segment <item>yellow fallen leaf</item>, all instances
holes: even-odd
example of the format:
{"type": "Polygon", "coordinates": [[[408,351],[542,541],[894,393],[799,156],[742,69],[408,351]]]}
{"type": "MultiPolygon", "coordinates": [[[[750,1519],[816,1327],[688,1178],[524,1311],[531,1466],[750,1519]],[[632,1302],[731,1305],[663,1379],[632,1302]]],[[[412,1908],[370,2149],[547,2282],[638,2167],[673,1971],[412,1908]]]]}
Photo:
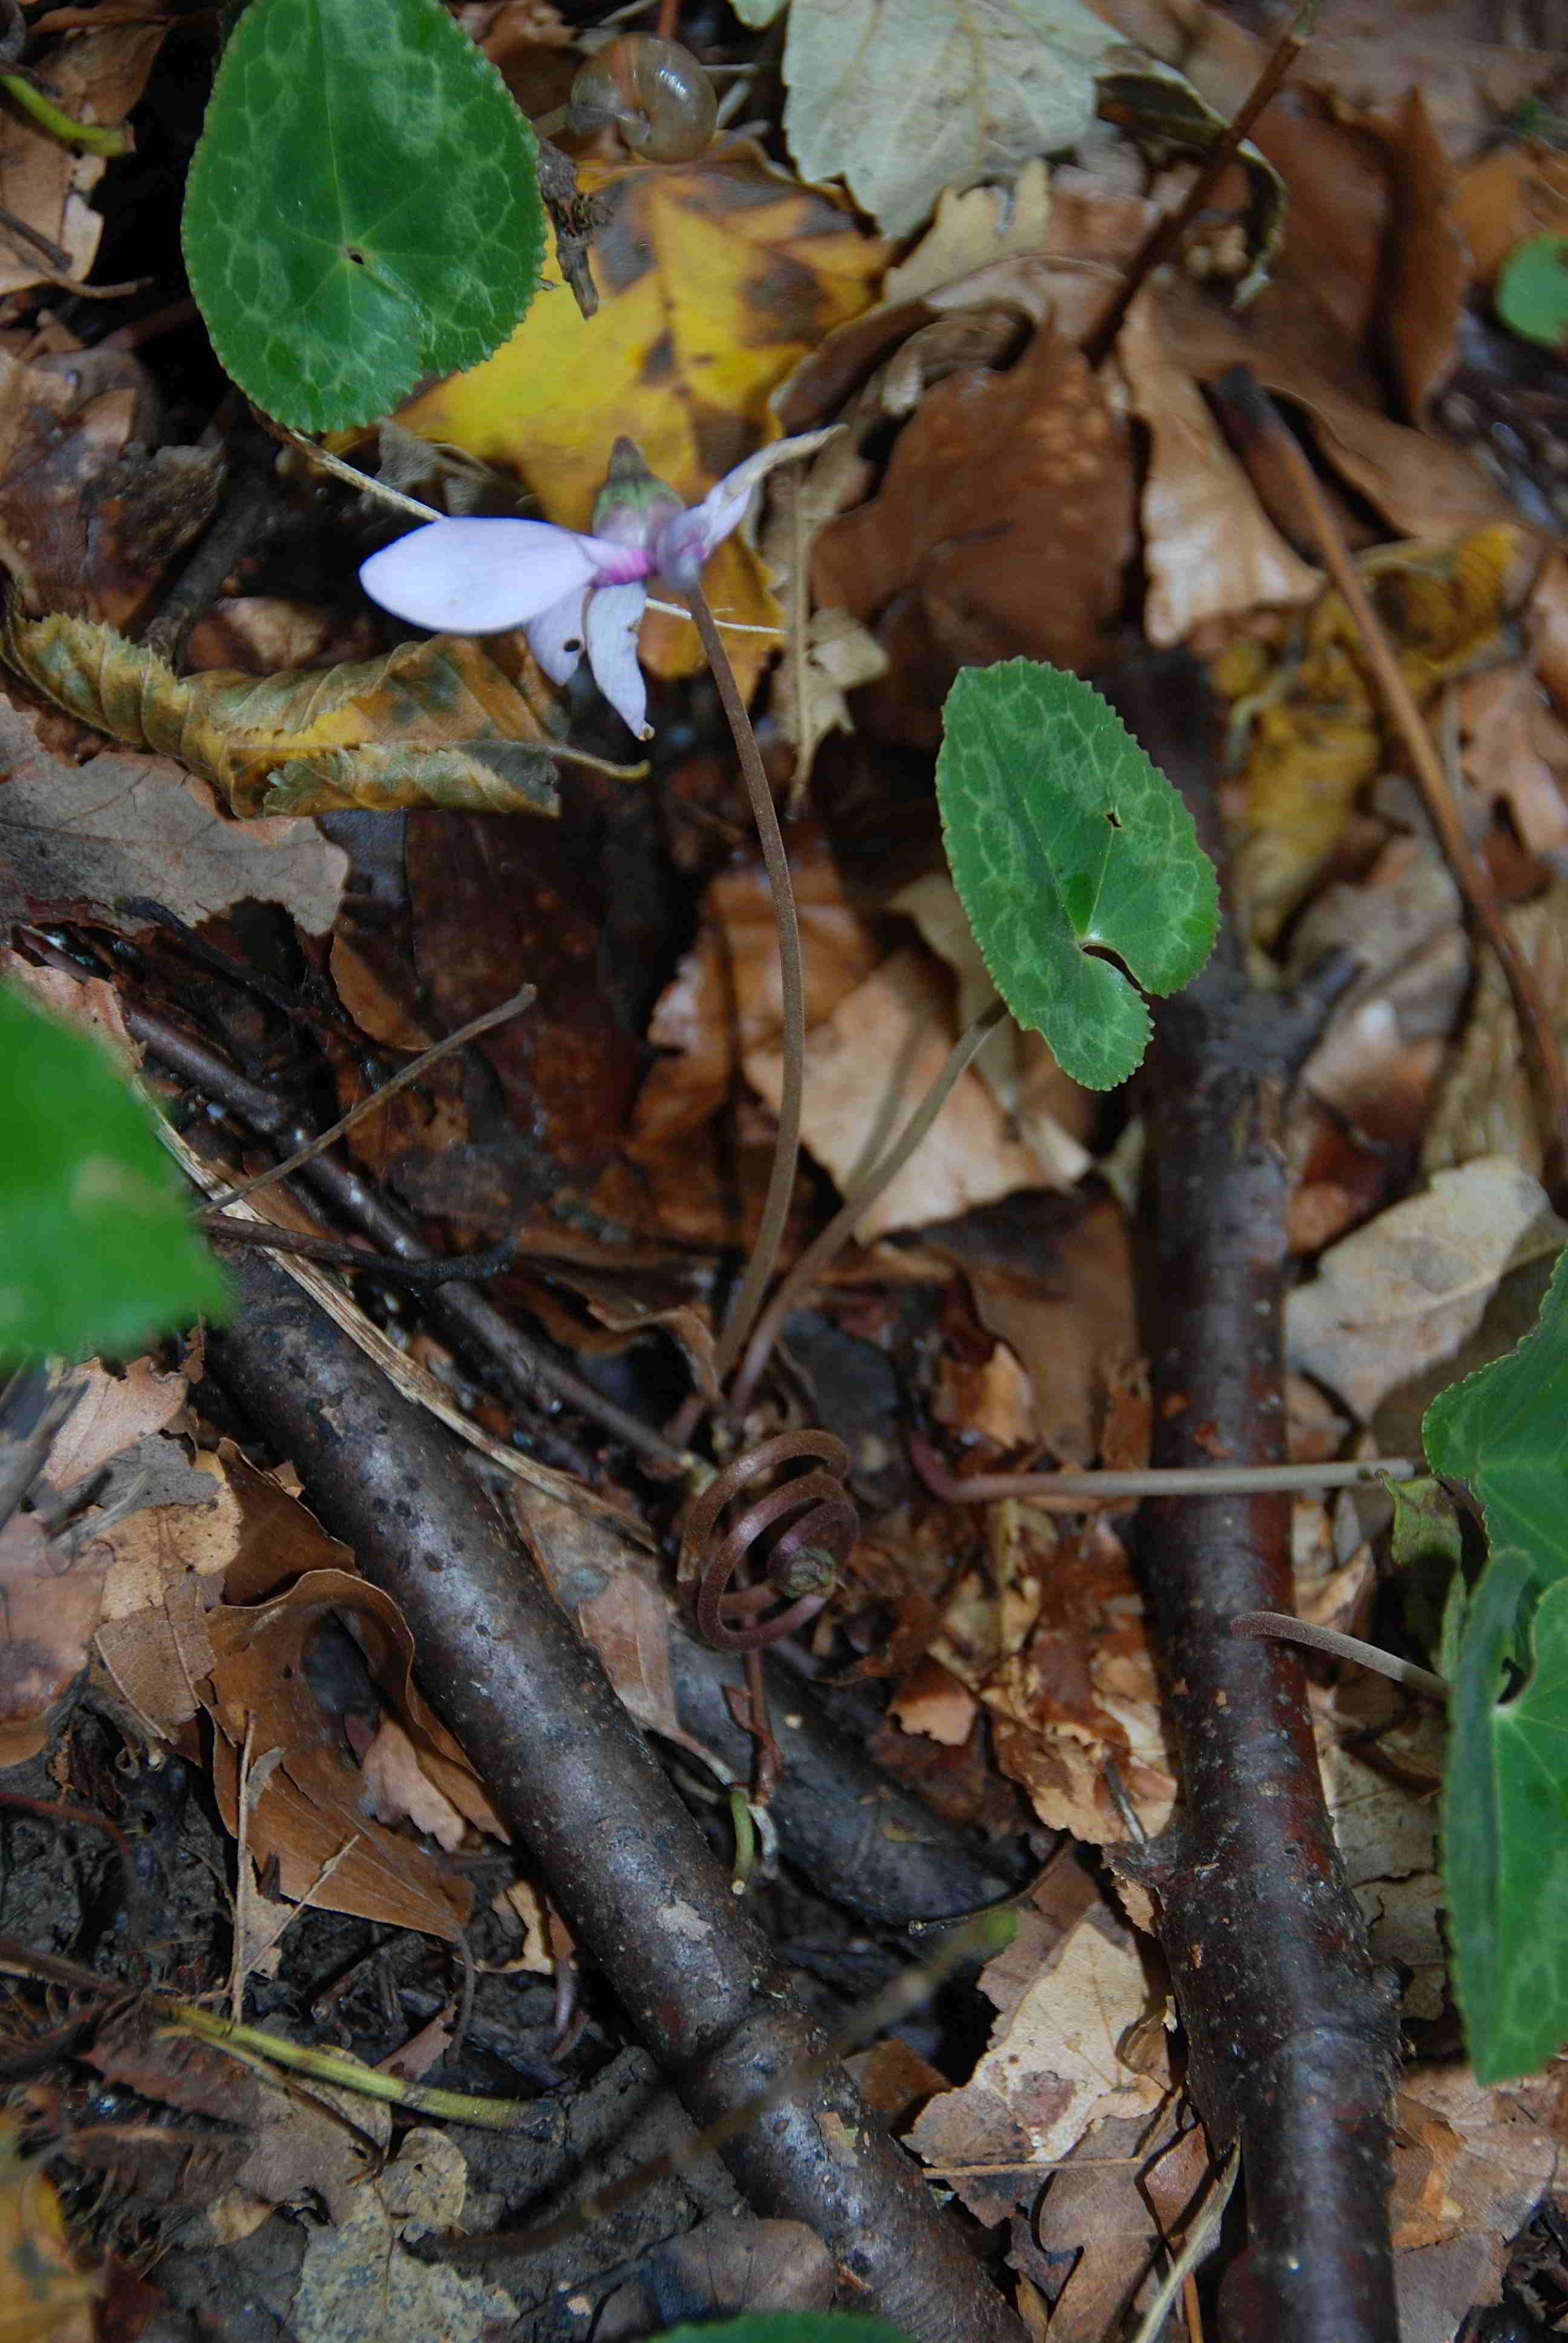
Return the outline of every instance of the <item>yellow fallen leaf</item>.
{"type": "Polygon", "coordinates": [[[94,2328],[90,2304],[96,2288],[94,2278],[78,2272],[74,2265],[56,2193],[43,2170],[25,2161],[17,2147],[15,2125],[12,2118],[0,2117],[0,2343],[88,2343],[94,2328]]]}
{"type": "MultiPolygon", "coordinates": [[[[1267,946],[1310,890],[1333,853],[1360,791],[1388,760],[1381,699],[1371,681],[1359,634],[1340,595],[1330,591],[1315,604],[1271,673],[1256,643],[1238,642],[1211,667],[1213,683],[1233,704],[1245,734],[1243,833],[1237,860],[1237,882],[1253,936],[1267,946]]],[[[1512,528],[1493,524],[1439,548],[1395,546],[1362,557],[1361,567],[1417,704],[1429,703],[1442,683],[1467,670],[1498,634],[1518,539],[1512,528]]]]}
{"type": "MultiPolygon", "coordinates": [[[[584,166],[578,186],[608,212],[591,253],[600,309],[585,321],[564,294],[538,302],[511,340],[486,364],[439,382],[398,412],[407,428],[518,472],[533,492],[543,518],[585,528],[617,435],[630,436],[655,474],[692,502],[753,447],[780,436],[767,400],[828,331],[870,306],[886,258],[886,246],[859,231],[846,199],[779,176],[747,141],[691,165],[584,166]]],[[[752,548],[732,538],[709,564],[705,586],[716,610],[733,620],[776,627],[780,617],[752,548]]],[[[665,676],[694,672],[703,664],[693,629],[654,613],[643,628],[643,664],[665,676]]],[[[768,654],[767,637],[735,636],[729,646],[744,684],[755,680],[768,654]]]]}
{"type": "MultiPolygon", "coordinates": [[[[574,754],[558,744],[552,692],[518,637],[495,638],[484,648],[467,639],[439,636],[398,647],[378,659],[258,678],[221,669],[178,677],[159,657],[96,622],[55,614],[32,621],[12,604],[0,634],[3,654],[35,687],[77,718],[113,737],[172,756],[212,785],[236,816],[311,815],[354,806],[381,809],[413,807],[552,815],[558,810],[554,759],[574,754]]],[[[635,778],[645,768],[600,768],[635,778]]]]}

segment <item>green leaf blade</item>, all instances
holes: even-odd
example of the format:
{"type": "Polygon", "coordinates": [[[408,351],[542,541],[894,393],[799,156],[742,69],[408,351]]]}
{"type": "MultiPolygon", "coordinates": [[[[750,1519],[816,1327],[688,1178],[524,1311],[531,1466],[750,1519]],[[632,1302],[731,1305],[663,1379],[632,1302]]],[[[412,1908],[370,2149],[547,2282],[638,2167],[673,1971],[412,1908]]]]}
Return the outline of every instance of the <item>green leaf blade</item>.
{"type": "Polygon", "coordinates": [[[226,50],[186,190],[183,238],[192,288],[225,369],[256,404],[300,430],[349,427],[389,411],[424,373],[467,367],[488,356],[521,319],[537,287],[545,243],[534,136],[495,69],[435,0],[251,0],[226,50]]]}
{"type": "Polygon", "coordinates": [[[1568,1574],[1568,1256],[1565,1250],[1556,1263],[1535,1324],[1513,1351],[1437,1395],[1423,1417],[1422,1438],[1429,1460],[1438,1473],[1470,1484],[1482,1505],[1491,1545],[1516,1547],[1528,1555],[1538,1584],[1545,1586],[1568,1574]]]}
{"type": "Polygon", "coordinates": [[[190,1231],[178,1187],[142,1102],[92,1035],[45,1015],[11,987],[0,987],[0,1362],[7,1365],[46,1354],[133,1353],[155,1336],[225,1310],[226,1291],[210,1255],[190,1231]]]}
{"type": "Polygon", "coordinates": [[[1443,1804],[1443,1867],[1449,1905],[1455,1985],[1476,2079],[1487,2086],[1534,2073],[1568,2038],[1568,1579],[1561,1579],[1542,1594],[1525,1630],[1533,1662],[1523,1686],[1505,1700],[1503,1686],[1532,1600],[1535,1572],[1529,1554],[1506,1547],[1494,1554],[1478,1586],[1461,1635],[1452,1707],[1452,1740],[1443,1804]]]}
{"type": "Polygon", "coordinates": [[[1090,1088],[1110,1089],[1133,1071],[1146,1049],[1151,1021],[1137,989],[1103,954],[1112,953],[1147,990],[1164,995],[1189,982],[1207,960],[1218,924],[1218,883],[1183,803],[1101,696],[1080,679],[1027,659],[962,671],[948,697],[937,780],[948,854],[956,886],[996,987],[1017,1020],[1043,1034],[1065,1071],[1090,1088]]]}

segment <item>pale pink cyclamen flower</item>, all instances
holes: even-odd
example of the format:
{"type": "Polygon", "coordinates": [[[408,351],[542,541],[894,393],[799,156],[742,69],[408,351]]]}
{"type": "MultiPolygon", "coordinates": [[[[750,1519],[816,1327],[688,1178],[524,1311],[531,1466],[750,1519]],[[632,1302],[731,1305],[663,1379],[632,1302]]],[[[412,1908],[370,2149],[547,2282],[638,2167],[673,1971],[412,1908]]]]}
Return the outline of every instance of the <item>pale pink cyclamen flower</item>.
{"type": "Polygon", "coordinates": [[[636,736],[647,739],[646,689],[637,655],[638,632],[648,598],[647,579],[657,574],[678,592],[694,587],[709,557],[741,523],[758,483],[776,464],[812,451],[829,434],[820,433],[774,444],[741,462],[689,509],[648,472],[632,441],[617,439],[605,487],[595,504],[591,535],[523,518],[443,518],[416,529],[369,558],[360,568],[360,580],[370,598],[405,621],[443,632],[476,634],[524,627],[533,655],[554,682],[566,683],[586,649],[594,680],[636,736]]]}

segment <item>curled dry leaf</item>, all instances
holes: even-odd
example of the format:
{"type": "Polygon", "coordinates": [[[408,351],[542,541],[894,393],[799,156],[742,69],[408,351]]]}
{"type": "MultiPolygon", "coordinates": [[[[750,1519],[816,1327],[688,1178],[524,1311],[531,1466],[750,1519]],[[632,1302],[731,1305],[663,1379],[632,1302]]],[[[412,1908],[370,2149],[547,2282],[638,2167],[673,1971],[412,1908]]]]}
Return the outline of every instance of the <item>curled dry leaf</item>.
{"type": "Polygon", "coordinates": [[[511,671],[502,666],[503,650],[448,636],[402,645],[379,659],[261,678],[216,671],[181,678],[156,655],[95,623],[60,616],[28,621],[13,607],[5,624],[4,654],[35,688],[78,718],[112,736],[175,758],[214,787],[236,816],[313,814],[356,806],[378,809],[425,805],[496,812],[555,812],[555,766],[533,743],[552,740],[553,696],[525,650],[511,641],[511,671]]]}
{"type": "Polygon", "coordinates": [[[1226,447],[1195,381],[1167,349],[1143,300],[1135,304],[1118,341],[1117,359],[1127,379],[1132,408],[1148,427],[1151,447],[1141,496],[1145,564],[1150,577],[1144,622],[1150,641],[1158,646],[1176,644],[1205,619],[1250,612],[1262,605],[1307,602],[1322,590],[1322,576],[1297,556],[1269,520],[1245,472],[1226,447]]]}
{"type": "Polygon", "coordinates": [[[1394,200],[1391,262],[1382,317],[1384,346],[1389,351],[1408,417],[1421,423],[1454,365],[1460,322],[1471,279],[1471,260],[1458,231],[1455,204],[1457,175],[1450,153],[1433,126],[1420,86],[1411,88],[1386,142],[1393,176],[1394,200]]]}
{"type": "Polygon", "coordinates": [[[233,823],[220,815],[205,783],[188,779],[167,759],[101,753],[78,769],[45,753],[24,715],[0,694],[0,768],[7,776],[0,789],[0,922],[85,903],[125,927],[146,926],[146,915],[116,909],[151,899],[193,926],[246,899],[280,902],[312,934],[327,931],[336,917],[348,868],[347,857],[307,821],[283,819],[233,823]]]}

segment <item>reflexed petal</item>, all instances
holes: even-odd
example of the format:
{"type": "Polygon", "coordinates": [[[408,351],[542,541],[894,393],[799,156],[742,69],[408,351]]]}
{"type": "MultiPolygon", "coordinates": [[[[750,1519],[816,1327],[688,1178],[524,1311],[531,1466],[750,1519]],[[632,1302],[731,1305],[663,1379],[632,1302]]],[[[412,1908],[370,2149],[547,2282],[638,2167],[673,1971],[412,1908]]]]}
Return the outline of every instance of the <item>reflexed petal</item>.
{"type": "Polygon", "coordinates": [[[646,722],[646,685],[637,658],[637,638],[647,598],[646,588],[639,583],[601,588],[592,595],[588,611],[587,644],[591,669],[599,689],[638,739],[650,738],[651,729],[646,722]]]}
{"type": "Polygon", "coordinates": [[[741,524],[758,484],[777,465],[811,454],[829,437],[837,426],[825,430],[774,443],[754,453],[719,481],[698,506],[674,517],[657,535],[653,545],[657,568],[671,585],[678,588],[695,584],[704,563],[719,544],[741,524]]]}
{"type": "Polygon", "coordinates": [[[469,634],[500,630],[523,624],[595,577],[600,555],[597,541],[537,520],[504,518],[464,518],[427,523],[377,552],[362,565],[359,578],[367,594],[399,618],[437,630],[469,634]]]}
{"type": "Polygon", "coordinates": [[[576,671],[584,646],[586,618],[585,607],[594,589],[576,587],[526,625],[528,648],[544,672],[558,685],[565,684],[576,671]]]}

